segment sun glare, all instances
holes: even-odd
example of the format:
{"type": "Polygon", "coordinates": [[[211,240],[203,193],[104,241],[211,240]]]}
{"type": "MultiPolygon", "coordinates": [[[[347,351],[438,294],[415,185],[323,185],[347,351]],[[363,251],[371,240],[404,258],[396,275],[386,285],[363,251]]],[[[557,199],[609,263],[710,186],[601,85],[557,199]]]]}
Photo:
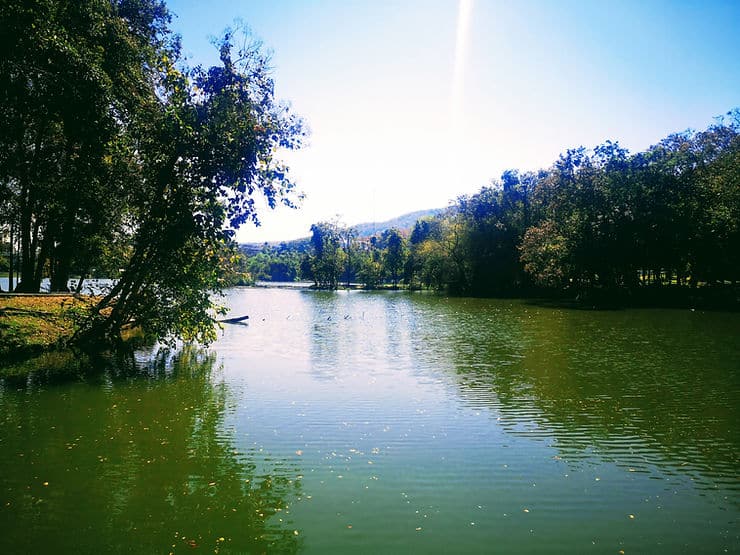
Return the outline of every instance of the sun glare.
{"type": "Polygon", "coordinates": [[[469,33],[471,17],[473,6],[473,0],[459,0],[456,35],[456,39],[453,72],[451,102],[451,124],[455,141],[457,144],[463,129],[462,119],[464,114],[463,102],[464,94],[464,72],[469,41],[469,33]]]}

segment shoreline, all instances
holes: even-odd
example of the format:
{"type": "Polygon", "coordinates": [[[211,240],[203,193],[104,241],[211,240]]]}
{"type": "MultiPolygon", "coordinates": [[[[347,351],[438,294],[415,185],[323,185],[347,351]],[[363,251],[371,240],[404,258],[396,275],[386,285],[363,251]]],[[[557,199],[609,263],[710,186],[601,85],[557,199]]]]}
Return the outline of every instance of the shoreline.
{"type": "Polygon", "coordinates": [[[459,295],[433,289],[400,285],[396,287],[389,285],[367,288],[358,284],[340,285],[336,289],[318,287],[309,282],[277,282],[261,281],[256,284],[244,287],[285,289],[294,289],[326,292],[339,291],[391,292],[423,293],[448,297],[463,298],[517,299],[534,304],[584,310],[670,309],[693,309],[732,312],[740,311],[740,286],[729,285],[689,287],[672,285],[650,286],[634,289],[623,288],[619,289],[555,290],[534,288],[475,295],[459,295]]]}
{"type": "MultiPolygon", "coordinates": [[[[75,332],[80,317],[96,297],[69,293],[11,293],[1,292],[0,300],[0,378],[28,374],[28,362],[41,357],[68,351],[67,344],[75,332]]],[[[476,298],[517,299],[532,305],[573,310],[696,310],[732,313],[740,311],[740,289],[733,286],[716,287],[702,287],[693,289],[669,287],[647,289],[638,291],[622,290],[613,291],[593,290],[577,295],[573,292],[542,291],[516,292],[507,295],[481,296],[476,298]]],[[[293,289],[304,291],[355,291],[397,293],[426,293],[443,297],[457,297],[432,290],[411,289],[407,287],[366,289],[340,287],[335,290],[320,289],[304,283],[288,284],[284,282],[261,282],[249,287],[260,288],[293,289]]]]}
{"type": "Polygon", "coordinates": [[[91,305],[96,297],[56,293],[52,294],[0,293],[0,359],[4,363],[0,368],[0,375],[4,375],[5,367],[42,354],[57,351],[63,348],[76,331],[78,321],[91,305]]]}

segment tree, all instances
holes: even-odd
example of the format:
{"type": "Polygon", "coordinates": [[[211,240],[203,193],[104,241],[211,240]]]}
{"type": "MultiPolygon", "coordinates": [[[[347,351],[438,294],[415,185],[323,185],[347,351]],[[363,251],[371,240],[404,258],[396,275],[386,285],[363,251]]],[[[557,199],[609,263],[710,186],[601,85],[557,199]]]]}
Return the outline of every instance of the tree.
{"type": "Polygon", "coordinates": [[[312,253],[310,257],[310,267],[314,284],[318,287],[330,289],[336,289],[338,285],[340,276],[343,270],[346,256],[342,246],[342,229],[340,225],[336,222],[319,222],[311,226],[311,240],[312,253]]]}
{"type": "Polygon", "coordinates": [[[345,226],[340,229],[340,233],[345,256],[345,280],[347,288],[350,288],[352,277],[356,275],[358,261],[356,240],[357,236],[357,230],[350,226],[345,226]]]}
{"type": "Polygon", "coordinates": [[[704,284],[722,286],[739,281],[740,273],[740,187],[738,181],[740,162],[740,115],[736,109],[701,133],[690,131],[673,134],[643,152],[631,155],[617,143],[608,141],[591,149],[581,147],[567,150],[550,168],[533,174],[506,170],[500,178],[473,195],[462,196],[439,220],[417,222],[410,239],[410,254],[405,273],[410,284],[417,275],[423,282],[456,294],[493,295],[527,291],[530,282],[551,289],[571,288],[576,291],[601,290],[608,296],[645,286],[704,284]],[[431,233],[431,222],[436,222],[436,233],[431,233]]]}
{"type": "Polygon", "coordinates": [[[295,207],[294,183],[289,179],[287,167],[275,157],[279,149],[299,148],[304,133],[301,120],[292,115],[287,107],[274,101],[268,61],[259,44],[234,31],[228,31],[218,44],[222,66],[181,71],[167,54],[160,57],[156,99],[140,112],[131,129],[138,176],[127,216],[133,232],[131,256],[117,285],[98,303],[81,336],[95,340],[117,337],[124,326],[139,325],[148,333],[161,339],[172,336],[207,342],[215,338],[213,293],[225,285],[221,264],[225,250],[236,249],[232,239],[235,228],[247,222],[259,223],[254,196],[260,192],[272,208],[279,202],[295,207]]]}
{"type": "Polygon", "coordinates": [[[459,198],[457,206],[463,239],[461,245],[468,263],[465,284],[462,292],[479,295],[504,293],[521,286],[524,274],[517,250],[527,225],[525,209],[528,205],[528,189],[521,183],[519,173],[514,170],[507,170],[502,176],[501,182],[493,181],[489,187],[484,187],[477,194],[459,198]]]}
{"type": "Polygon", "coordinates": [[[377,287],[381,284],[383,277],[383,265],[381,259],[381,252],[377,247],[377,240],[373,241],[374,237],[369,242],[365,243],[358,256],[358,276],[363,285],[366,289],[373,289],[377,287]]]}
{"type": "Polygon", "coordinates": [[[520,248],[522,261],[526,270],[538,285],[551,288],[560,288],[567,284],[566,277],[570,275],[567,265],[568,256],[567,241],[563,235],[559,233],[554,222],[547,220],[538,225],[528,228],[524,235],[520,248]]]}
{"type": "Polygon", "coordinates": [[[3,109],[4,124],[0,133],[0,181],[16,205],[20,243],[22,281],[18,290],[37,292],[45,267],[49,264],[53,289],[65,289],[74,256],[89,257],[87,238],[116,228],[121,214],[119,202],[126,184],[120,175],[113,176],[122,146],[122,136],[134,112],[153,95],[150,70],[158,52],[176,49],[176,42],[165,33],[169,15],[163,4],[156,0],[120,0],[109,2],[53,2],[48,0],[31,3],[5,3],[0,10],[0,24],[3,29],[0,47],[5,54],[0,61],[0,105],[3,109]]]}
{"type": "Polygon", "coordinates": [[[247,222],[259,223],[254,196],[261,192],[271,208],[279,202],[294,207],[298,199],[286,166],[278,160],[279,149],[299,148],[304,133],[301,120],[274,99],[268,60],[260,45],[238,31],[227,31],[219,43],[220,67],[187,69],[181,64],[179,40],[167,27],[171,15],[159,0],[123,0],[63,3],[42,0],[31,4],[11,3],[0,6],[3,57],[0,61],[0,101],[5,119],[0,135],[0,185],[14,211],[3,222],[17,221],[21,247],[21,291],[37,291],[44,272],[49,271],[53,289],[65,289],[72,268],[84,275],[113,251],[123,256],[121,278],[84,323],[77,337],[95,340],[116,338],[124,326],[138,325],[157,338],[173,335],[205,341],[214,337],[211,293],[226,282],[222,264],[232,259],[234,229],[247,222]]]}
{"type": "Polygon", "coordinates": [[[694,139],[694,149],[699,159],[692,176],[697,190],[695,195],[696,209],[702,215],[694,220],[693,254],[691,262],[697,273],[710,283],[718,284],[727,281],[737,283],[740,279],[740,110],[733,110],[705,131],[696,135],[694,139]]]}
{"type": "MultiPolygon", "coordinates": [[[[405,279],[410,288],[415,288],[417,278],[424,283],[422,275],[425,262],[424,249],[425,244],[433,238],[439,239],[441,216],[418,219],[415,223],[409,238],[408,245],[408,255],[404,270],[405,279]]],[[[427,287],[430,282],[426,282],[427,287]]]]}
{"type": "Polygon", "coordinates": [[[294,281],[298,278],[300,270],[300,258],[298,253],[287,249],[283,250],[266,246],[261,252],[248,258],[248,264],[249,272],[257,279],[261,280],[289,282],[294,281]]]}
{"type": "Polygon", "coordinates": [[[381,242],[385,248],[385,253],[383,259],[383,267],[387,274],[391,280],[393,288],[397,288],[399,280],[405,264],[407,255],[406,241],[397,228],[393,228],[383,232],[381,242]]]}

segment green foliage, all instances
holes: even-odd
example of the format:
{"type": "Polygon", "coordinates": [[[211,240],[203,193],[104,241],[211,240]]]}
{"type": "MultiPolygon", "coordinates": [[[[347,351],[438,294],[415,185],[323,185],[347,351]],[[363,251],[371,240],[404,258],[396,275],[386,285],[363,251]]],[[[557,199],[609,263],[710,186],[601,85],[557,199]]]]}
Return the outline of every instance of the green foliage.
{"type": "Polygon", "coordinates": [[[378,249],[372,248],[367,248],[359,252],[358,261],[359,269],[357,275],[365,288],[370,289],[376,288],[382,284],[384,274],[384,270],[382,260],[382,254],[378,249]]]}
{"type": "Polygon", "coordinates": [[[120,279],[81,328],[80,339],[115,339],[125,327],[140,326],[148,334],[161,339],[174,337],[207,342],[215,337],[213,293],[226,285],[248,279],[231,239],[236,228],[247,222],[259,223],[254,197],[260,193],[272,208],[280,203],[293,207],[300,198],[284,164],[276,156],[280,149],[299,148],[304,133],[301,121],[274,98],[268,60],[260,45],[238,30],[228,30],[217,44],[221,63],[218,67],[188,69],[181,63],[179,39],[168,30],[170,15],[159,0],[118,0],[111,2],[44,2],[3,4],[0,11],[4,57],[0,61],[0,100],[6,123],[0,133],[0,225],[16,224],[21,240],[22,291],[38,291],[40,280],[49,269],[53,290],[64,289],[71,271],[87,276],[95,269],[120,279]]]}
{"type": "Polygon", "coordinates": [[[311,239],[312,253],[309,259],[309,265],[311,277],[317,287],[331,289],[336,289],[347,257],[342,245],[343,233],[342,227],[336,222],[319,222],[311,226],[311,239]]]}
{"type": "Polygon", "coordinates": [[[254,279],[249,269],[247,257],[240,251],[236,245],[231,244],[220,253],[220,260],[219,265],[222,283],[226,287],[253,285],[254,279]]]}
{"type": "Polygon", "coordinates": [[[298,252],[291,250],[286,247],[272,247],[266,246],[261,252],[248,258],[247,267],[250,274],[257,280],[291,282],[296,281],[300,276],[300,270],[301,258],[298,252]]]}
{"type": "Polygon", "coordinates": [[[3,29],[1,50],[8,54],[0,60],[0,99],[6,124],[0,133],[0,187],[4,187],[10,210],[6,222],[15,221],[21,240],[22,291],[36,292],[46,267],[50,270],[53,289],[63,289],[73,265],[86,267],[95,256],[96,245],[121,227],[122,198],[128,183],[121,171],[126,165],[120,154],[129,146],[125,134],[136,111],[153,97],[150,70],[158,50],[176,50],[176,43],[164,44],[167,37],[162,31],[169,19],[166,8],[158,1],[138,2],[123,0],[112,2],[5,2],[0,10],[0,24],[3,29]]]}
{"type": "Polygon", "coordinates": [[[29,332],[29,327],[24,325],[20,325],[16,322],[12,321],[8,322],[0,320],[0,352],[7,356],[12,353],[17,351],[26,345],[28,342],[27,336],[29,332]]]}
{"type": "Polygon", "coordinates": [[[408,265],[408,253],[407,240],[398,229],[385,230],[383,234],[360,238],[355,228],[344,226],[337,221],[317,223],[311,226],[310,253],[300,256],[298,264],[299,271],[302,277],[314,281],[314,287],[336,289],[342,282],[348,287],[361,283],[365,288],[372,289],[388,284],[394,288],[398,287],[408,265]]]}
{"type": "Polygon", "coordinates": [[[558,290],[614,289],[666,284],[683,285],[738,283],[740,276],[740,112],[733,111],[705,131],[674,134],[644,152],[631,155],[617,144],[608,141],[590,150],[583,148],[567,150],[548,171],[520,174],[512,169],[476,194],[459,198],[451,210],[435,219],[419,221],[411,233],[409,257],[405,272],[408,283],[418,279],[421,284],[459,294],[488,295],[528,292],[532,286],[558,290]]]}
{"type": "Polygon", "coordinates": [[[528,228],[525,233],[520,248],[521,260],[524,264],[524,270],[528,272],[537,284],[544,287],[555,288],[565,287],[566,283],[568,252],[567,243],[565,237],[559,233],[554,222],[547,220],[538,225],[528,228]]]}
{"type": "Polygon", "coordinates": [[[406,241],[400,233],[398,229],[393,228],[384,232],[381,237],[381,243],[385,248],[383,259],[383,267],[386,273],[390,278],[394,288],[398,286],[399,279],[404,266],[407,255],[406,241]]]}

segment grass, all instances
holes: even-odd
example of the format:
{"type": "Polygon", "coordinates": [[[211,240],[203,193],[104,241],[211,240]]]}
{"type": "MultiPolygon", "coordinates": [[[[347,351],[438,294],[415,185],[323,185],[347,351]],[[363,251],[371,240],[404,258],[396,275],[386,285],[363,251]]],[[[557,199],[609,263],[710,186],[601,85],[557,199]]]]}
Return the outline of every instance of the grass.
{"type": "MultiPolygon", "coordinates": [[[[82,372],[89,363],[91,352],[79,350],[68,344],[78,327],[80,321],[100,298],[95,296],[75,296],[68,294],[13,295],[0,293],[0,378],[22,379],[40,370],[46,374],[62,376],[82,372]]],[[[147,337],[139,327],[130,327],[121,332],[121,346],[130,349],[152,344],[151,338],[147,337]]],[[[108,353],[109,345],[104,345],[96,355],[108,353]]]]}
{"type": "Polygon", "coordinates": [[[6,359],[44,351],[61,345],[74,334],[77,322],[95,299],[88,297],[74,297],[70,295],[38,295],[22,296],[0,295],[0,359],[6,359]]]}

